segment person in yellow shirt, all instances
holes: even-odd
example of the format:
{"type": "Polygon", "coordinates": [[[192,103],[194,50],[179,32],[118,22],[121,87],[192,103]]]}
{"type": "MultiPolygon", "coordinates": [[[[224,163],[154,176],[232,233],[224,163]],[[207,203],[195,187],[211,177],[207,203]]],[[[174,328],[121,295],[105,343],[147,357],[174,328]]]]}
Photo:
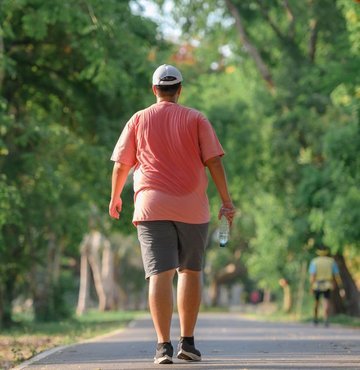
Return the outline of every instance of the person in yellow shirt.
{"type": "Polygon", "coordinates": [[[318,256],[312,259],[309,266],[309,270],[311,287],[315,299],[314,306],[314,317],[313,321],[316,326],[318,323],[318,312],[321,295],[324,299],[324,320],[325,326],[329,326],[329,316],[331,292],[334,288],[334,282],[335,280],[343,296],[342,284],[339,272],[339,269],[334,259],[329,256],[329,249],[324,246],[320,246],[316,252],[318,256]]]}

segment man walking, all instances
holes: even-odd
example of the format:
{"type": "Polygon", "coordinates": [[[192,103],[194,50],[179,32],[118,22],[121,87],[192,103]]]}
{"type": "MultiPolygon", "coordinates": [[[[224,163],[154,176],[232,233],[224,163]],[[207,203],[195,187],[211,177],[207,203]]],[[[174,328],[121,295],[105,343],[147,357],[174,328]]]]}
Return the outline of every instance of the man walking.
{"type": "Polygon", "coordinates": [[[335,280],[340,290],[341,297],[344,294],[338,267],[334,259],[329,256],[329,249],[324,246],[320,246],[316,252],[318,256],[312,259],[309,266],[309,270],[311,287],[315,299],[314,304],[314,320],[313,318],[314,325],[318,325],[318,312],[321,295],[324,299],[324,320],[325,326],[329,326],[329,316],[331,292],[333,289],[335,280]]]}
{"type": "Polygon", "coordinates": [[[160,364],[172,363],[173,351],[170,336],[170,331],[173,308],[173,296],[172,287],[174,276],[178,273],[177,300],[181,337],[178,345],[177,358],[189,361],[201,361],[201,353],[195,348],[194,334],[201,298],[201,273],[210,216],[207,195],[207,166],[223,203],[218,216],[225,215],[231,224],[235,210],[228,191],[225,173],[221,159],[224,152],[209,121],[200,112],[178,104],[183,79],[179,70],[172,65],[162,65],[154,72],[152,82],[156,103],[134,114],[123,130],[113,152],[111,159],[115,162],[112,177],[112,188],[109,215],[114,218],[119,218],[122,206],[121,194],[130,169],[134,166],[134,196],[135,206],[133,222],[137,227],[145,273],[145,278],[149,280],[149,306],[157,336],[157,345],[154,362],[160,364]]]}

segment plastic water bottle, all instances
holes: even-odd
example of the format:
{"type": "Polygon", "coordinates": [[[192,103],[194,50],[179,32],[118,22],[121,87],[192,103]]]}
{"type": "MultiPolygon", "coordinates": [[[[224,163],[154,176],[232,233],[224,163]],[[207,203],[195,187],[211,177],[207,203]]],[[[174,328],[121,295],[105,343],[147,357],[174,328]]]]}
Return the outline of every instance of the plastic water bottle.
{"type": "Polygon", "coordinates": [[[219,239],[220,247],[225,247],[229,240],[229,233],[230,229],[228,220],[227,219],[224,215],[222,215],[220,220],[219,231],[219,239]]]}

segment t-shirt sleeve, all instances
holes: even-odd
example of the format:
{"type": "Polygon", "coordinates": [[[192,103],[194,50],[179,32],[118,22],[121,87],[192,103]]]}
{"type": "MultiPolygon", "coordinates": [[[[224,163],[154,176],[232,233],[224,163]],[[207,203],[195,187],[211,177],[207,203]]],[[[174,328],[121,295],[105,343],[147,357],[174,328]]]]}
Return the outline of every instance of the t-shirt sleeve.
{"type": "Polygon", "coordinates": [[[124,128],[116,144],[110,159],[115,162],[120,162],[127,165],[133,166],[137,163],[136,154],[136,143],[135,130],[135,126],[137,119],[136,113],[127,123],[124,128]]]}
{"type": "Polygon", "coordinates": [[[315,274],[316,272],[316,265],[314,261],[311,261],[310,265],[309,266],[309,274],[315,274]]]}
{"type": "Polygon", "coordinates": [[[208,120],[201,114],[199,114],[198,122],[198,126],[199,142],[201,152],[201,156],[203,163],[212,158],[218,156],[224,156],[224,151],[221,145],[213,128],[208,120]]]}
{"type": "Polygon", "coordinates": [[[339,269],[337,264],[334,260],[332,267],[332,272],[334,275],[338,275],[339,273],[339,269]]]}

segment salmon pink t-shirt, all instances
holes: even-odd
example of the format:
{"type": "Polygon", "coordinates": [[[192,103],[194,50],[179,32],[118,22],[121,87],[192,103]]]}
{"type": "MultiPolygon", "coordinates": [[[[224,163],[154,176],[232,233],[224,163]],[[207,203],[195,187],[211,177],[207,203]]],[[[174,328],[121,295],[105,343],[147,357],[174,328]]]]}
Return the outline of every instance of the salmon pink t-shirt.
{"type": "Polygon", "coordinates": [[[208,200],[206,192],[208,181],[204,164],[208,159],[225,154],[209,121],[199,112],[172,102],[162,101],[136,113],[127,123],[118,140],[111,157],[112,161],[134,166],[134,189],[135,207],[133,219],[134,224],[140,221],[169,220],[195,224],[206,223],[210,218],[208,200]]]}

